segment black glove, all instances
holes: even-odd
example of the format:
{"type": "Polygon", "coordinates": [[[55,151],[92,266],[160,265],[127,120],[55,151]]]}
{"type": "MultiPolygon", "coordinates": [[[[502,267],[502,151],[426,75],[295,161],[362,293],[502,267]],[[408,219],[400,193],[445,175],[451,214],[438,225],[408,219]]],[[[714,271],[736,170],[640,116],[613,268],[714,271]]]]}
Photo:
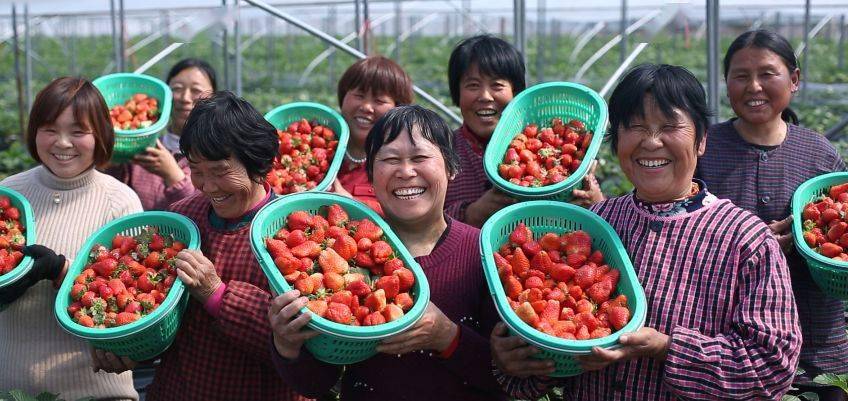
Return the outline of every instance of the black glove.
{"type": "Polygon", "coordinates": [[[41,245],[28,245],[21,250],[23,254],[34,259],[33,266],[27,274],[4,288],[0,288],[0,304],[10,304],[25,293],[27,289],[44,279],[54,280],[58,277],[64,267],[66,259],[63,255],[57,255],[53,250],[41,245]]]}
{"type": "Polygon", "coordinates": [[[58,255],[51,249],[41,245],[31,245],[23,247],[22,252],[25,256],[30,256],[35,260],[30,274],[33,274],[34,281],[39,281],[43,279],[55,280],[59,275],[64,267],[66,259],[63,255],[58,255]]]}

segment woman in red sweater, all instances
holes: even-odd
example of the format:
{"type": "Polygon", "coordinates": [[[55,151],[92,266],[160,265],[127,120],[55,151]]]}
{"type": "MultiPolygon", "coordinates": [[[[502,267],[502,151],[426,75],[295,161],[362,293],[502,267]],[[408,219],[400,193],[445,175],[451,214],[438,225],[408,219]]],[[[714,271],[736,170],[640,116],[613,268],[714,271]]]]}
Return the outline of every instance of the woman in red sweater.
{"type": "Polygon", "coordinates": [[[382,210],[365,171],[365,140],[374,123],[388,111],[397,105],[411,104],[413,99],[412,81],[403,69],[392,60],[380,55],[359,60],[348,68],[342,76],[338,84],[338,99],[342,115],[350,129],[350,138],[343,163],[333,187],[333,191],[363,202],[382,215],[382,210]]]}
{"type": "MultiPolygon", "coordinates": [[[[385,340],[376,348],[381,353],[365,361],[347,366],[341,381],[341,400],[502,400],[506,398],[492,374],[488,335],[498,319],[483,275],[478,247],[479,230],[446,216],[443,211],[447,183],[456,171],[459,162],[452,150],[452,136],[445,122],[434,113],[419,106],[401,106],[390,111],[379,120],[366,141],[367,159],[366,169],[390,226],[424,270],[431,290],[430,302],[424,316],[407,331],[385,340]]],[[[311,315],[298,313],[308,300],[293,289],[273,300],[269,312],[274,341],[273,359],[278,372],[287,384],[304,396],[317,397],[327,392],[338,380],[342,367],[321,362],[302,350],[304,341],[316,334],[304,327],[311,315]]]]}

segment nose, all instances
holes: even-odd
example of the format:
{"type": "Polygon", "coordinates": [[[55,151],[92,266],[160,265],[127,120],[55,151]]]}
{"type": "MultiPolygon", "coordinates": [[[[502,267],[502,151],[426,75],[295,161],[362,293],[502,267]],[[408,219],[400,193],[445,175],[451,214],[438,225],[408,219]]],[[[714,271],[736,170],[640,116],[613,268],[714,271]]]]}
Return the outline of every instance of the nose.
{"type": "Polygon", "coordinates": [[[747,88],[749,92],[756,93],[761,91],[762,90],[762,86],[759,82],[758,78],[754,77],[755,78],[752,78],[747,88]]]}
{"type": "Polygon", "coordinates": [[[71,134],[63,132],[57,136],[57,138],[55,144],[55,146],[62,148],[72,148],[73,144],[71,138],[71,134]]]}
{"type": "Polygon", "coordinates": [[[372,103],[368,101],[364,101],[360,104],[359,109],[360,111],[366,113],[373,113],[374,109],[372,103]]]}
{"type": "Polygon", "coordinates": [[[399,164],[396,173],[397,178],[405,179],[409,179],[417,176],[417,172],[414,164],[409,160],[405,160],[399,164]]]}
{"type": "Polygon", "coordinates": [[[187,88],[177,93],[178,97],[178,101],[185,103],[191,103],[193,100],[191,93],[191,92],[192,91],[187,88]]]}
{"type": "Polygon", "coordinates": [[[640,146],[644,149],[650,151],[657,150],[663,147],[663,144],[661,135],[655,133],[651,133],[653,134],[643,137],[641,143],[640,141],[640,146]]]}
{"type": "Polygon", "coordinates": [[[486,86],[483,86],[478,97],[478,101],[485,102],[490,102],[494,100],[490,88],[486,86]]]}

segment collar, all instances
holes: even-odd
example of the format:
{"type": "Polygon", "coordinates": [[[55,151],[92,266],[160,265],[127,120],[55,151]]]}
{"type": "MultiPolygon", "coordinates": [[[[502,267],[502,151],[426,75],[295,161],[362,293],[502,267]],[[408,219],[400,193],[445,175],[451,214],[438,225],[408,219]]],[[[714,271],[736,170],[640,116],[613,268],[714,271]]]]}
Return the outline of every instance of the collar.
{"type": "Polygon", "coordinates": [[[54,190],[71,190],[83,187],[89,184],[94,180],[95,176],[93,167],[72,178],[61,178],[52,173],[44,164],[38,167],[37,176],[40,182],[47,187],[54,190]]]}
{"type": "Polygon", "coordinates": [[[658,216],[671,216],[693,212],[711,203],[715,200],[715,196],[709,193],[704,182],[698,179],[693,179],[692,186],[692,191],[688,196],[683,199],[666,202],[662,202],[652,203],[639,199],[635,192],[633,194],[633,199],[636,206],[651,214],[658,216]]]}

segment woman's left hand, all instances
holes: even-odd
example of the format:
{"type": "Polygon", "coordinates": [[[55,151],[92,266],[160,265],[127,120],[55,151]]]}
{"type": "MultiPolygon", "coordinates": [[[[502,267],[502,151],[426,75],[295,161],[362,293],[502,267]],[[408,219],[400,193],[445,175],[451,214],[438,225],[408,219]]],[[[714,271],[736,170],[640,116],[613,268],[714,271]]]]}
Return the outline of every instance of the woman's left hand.
{"type": "Polygon", "coordinates": [[[333,181],[332,186],[332,192],[349,198],[354,199],[353,195],[345,189],[341,183],[338,179],[338,178],[333,181]]]}
{"type": "Polygon", "coordinates": [[[778,221],[772,221],[768,226],[774,235],[781,247],[784,253],[790,253],[793,249],[793,235],[791,229],[793,218],[790,214],[786,219],[778,221]]]}
{"type": "Polygon", "coordinates": [[[440,352],[448,348],[459,330],[458,325],[451,321],[440,309],[430,302],[424,314],[413,327],[402,333],[387,339],[377,346],[377,352],[400,355],[419,350],[431,350],[440,352]]]}
{"type": "Polygon", "coordinates": [[[191,295],[203,304],[215,291],[222,283],[211,261],[206,258],[200,250],[194,250],[184,249],[177,254],[175,263],[177,270],[177,274],[189,291],[191,295]]]}
{"type": "Polygon", "coordinates": [[[593,160],[588,173],[584,176],[583,181],[582,189],[574,189],[572,192],[572,198],[571,203],[584,207],[589,207],[606,199],[605,198],[595,175],[596,168],[599,162],[596,160],[593,160]]]}
{"type": "Polygon", "coordinates": [[[134,156],[133,161],[149,172],[163,178],[166,187],[169,187],[181,181],[185,178],[185,173],[179,165],[171,152],[157,139],[155,147],[147,147],[146,152],[134,156]]]}
{"type": "Polygon", "coordinates": [[[661,362],[665,360],[670,342],[670,337],[651,328],[644,327],[633,333],[622,334],[619,340],[621,347],[616,349],[609,350],[598,347],[593,347],[591,354],[578,356],[577,358],[584,370],[588,371],[604,369],[609,365],[617,362],[644,357],[651,357],[661,362]]]}

